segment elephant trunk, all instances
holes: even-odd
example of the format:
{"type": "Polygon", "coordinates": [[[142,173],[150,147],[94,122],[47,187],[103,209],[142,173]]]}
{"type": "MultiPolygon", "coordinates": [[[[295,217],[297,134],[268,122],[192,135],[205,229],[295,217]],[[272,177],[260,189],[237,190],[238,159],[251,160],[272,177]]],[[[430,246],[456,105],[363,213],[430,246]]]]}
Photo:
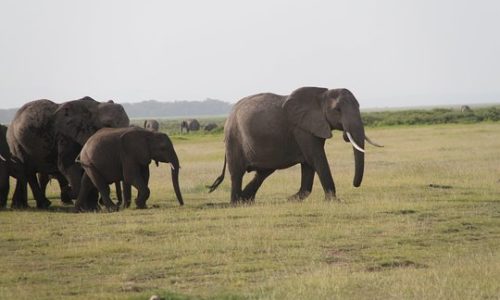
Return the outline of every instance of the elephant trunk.
{"type": "Polygon", "coordinates": [[[171,170],[172,182],[175,193],[179,203],[182,207],[184,204],[179,184],[179,174],[180,166],[178,158],[174,150],[173,155],[171,162],[172,166],[171,170]]]}
{"type": "Polygon", "coordinates": [[[365,134],[363,125],[361,119],[354,124],[350,121],[349,124],[344,124],[345,135],[347,136],[347,140],[350,141],[353,146],[354,157],[355,163],[355,172],[353,182],[353,187],[359,187],[362,181],[364,172],[364,156],[365,138],[365,134]]]}

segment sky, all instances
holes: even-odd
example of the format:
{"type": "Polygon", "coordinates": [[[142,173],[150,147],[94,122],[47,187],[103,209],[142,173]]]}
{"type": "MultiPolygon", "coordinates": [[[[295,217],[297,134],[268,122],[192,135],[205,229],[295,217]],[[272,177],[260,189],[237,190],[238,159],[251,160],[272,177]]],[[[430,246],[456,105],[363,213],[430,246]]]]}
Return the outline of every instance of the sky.
{"type": "Polygon", "coordinates": [[[0,0],[0,108],[14,108],[32,100],[44,98],[59,102],[90,96],[99,101],[135,102],[153,99],[161,101],[217,99],[233,103],[246,96],[262,92],[272,92],[285,95],[302,86],[318,86],[330,88],[347,88],[355,94],[362,108],[491,103],[500,102],[500,1],[422,0],[337,1],[333,0],[254,0],[250,1],[228,0],[141,1],[119,0],[12,0],[0,0]]]}

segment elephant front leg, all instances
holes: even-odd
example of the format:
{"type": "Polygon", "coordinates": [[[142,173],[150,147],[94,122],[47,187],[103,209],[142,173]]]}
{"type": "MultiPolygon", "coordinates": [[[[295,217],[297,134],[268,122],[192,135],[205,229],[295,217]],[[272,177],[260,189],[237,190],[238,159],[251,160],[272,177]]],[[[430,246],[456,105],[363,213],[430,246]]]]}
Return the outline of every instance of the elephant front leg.
{"type": "MultiPolygon", "coordinates": [[[[300,129],[296,129],[294,132],[295,137],[307,164],[313,167],[314,171],[317,173],[324,190],[326,200],[332,200],[336,198],[336,192],[334,183],[324,148],[325,139],[316,137],[300,129]]],[[[311,187],[312,189],[312,182],[311,187]]]]}
{"type": "Polygon", "coordinates": [[[299,191],[295,194],[289,197],[288,200],[291,201],[297,201],[297,200],[301,201],[307,198],[310,194],[311,193],[314,181],[314,175],[315,173],[314,168],[312,168],[309,164],[305,163],[301,163],[301,185],[299,191]]]}
{"type": "Polygon", "coordinates": [[[130,197],[130,185],[134,186],[137,190],[137,196],[135,200],[136,206],[139,209],[143,209],[147,208],[146,202],[150,195],[150,189],[148,188],[149,174],[149,166],[130,166],[127,168],[125,168],[124,177],[124,189],[128,189],[126,197],[130,197]]]}
{"type": "Polygon", "coordinates": [[[37,208],[43,208],[41,209],[48,208],[51,204],[51,202],[46,198],[39,185],[39,183],[35,173],[32,173],[27,176],[28,178],[28,182],[30,186],[36,201],[37,208]]]}
{"type": "Polygon", "coordinates": [[[29,207],[27,197],[27,182],[23,179],[18,177],[17,180],[15,190],[12,198],[12,202],[11,207],[15,209],[23,208],[27,208],[29,207]]]}

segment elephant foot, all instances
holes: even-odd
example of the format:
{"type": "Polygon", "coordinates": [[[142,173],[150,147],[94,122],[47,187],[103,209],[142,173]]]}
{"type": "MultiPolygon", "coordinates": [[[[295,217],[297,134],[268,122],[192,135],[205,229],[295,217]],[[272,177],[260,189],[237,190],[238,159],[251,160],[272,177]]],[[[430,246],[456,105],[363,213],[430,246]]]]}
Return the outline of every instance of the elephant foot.
{"type": "Polygon", "coordinates": [[[291,201],[302,201],[307,198],[310,194],[312,192],[308,191],[300,191],[295,194],[291,196],[286,200],[291,201]]]}
{"type": "Polygon", "coordinates": [[[26,203],[13,202],[11,206],[12,209],[25,209],[31,207],[26,203]]]}
{"type": "Polygon", "coordinates": [[[119,210],[119,205],[113,205],[111,206],[110,206],[106,208],[108,212],[118,212],[119,210]]]}
{"type": "Polygon", "coordinates": [[[140,203],[136,203],[136,208],[139,209],[146,209],[148,208],[146,204],[144,203],[138,204],[140,203]]]}
{"type": "Polygon", "coordinates": [[[49,199],[45,199],[47,198],[43,199],[39,201],[37,201],[36,205],[38,209],[45,209],[49,207],[50,207],[51,203],[51,201],[47,200],[49,199]]]}
{"type": "Polygon", "coordinates": [[[75,211],[78,212],[96,212],[101,210],[100,206],[96,204],[94,205],[87,205],[78,201],[76,201],[75,206],[75,211]]]}
{"type": "Polygon", "coordinates": [[[62,203],[64,204],[68,204],[73,205],[73,202],[71,197],[69,193],[62,192],[60,196],[61,200],[62,203]]]}
{"type": "Polygon", "coordinates": [[[343,202],[339,199],[341,198],[337,198],[335,193],[329,192],[327,193],[325,193],[325,201],[330,201],[343,202]]]}

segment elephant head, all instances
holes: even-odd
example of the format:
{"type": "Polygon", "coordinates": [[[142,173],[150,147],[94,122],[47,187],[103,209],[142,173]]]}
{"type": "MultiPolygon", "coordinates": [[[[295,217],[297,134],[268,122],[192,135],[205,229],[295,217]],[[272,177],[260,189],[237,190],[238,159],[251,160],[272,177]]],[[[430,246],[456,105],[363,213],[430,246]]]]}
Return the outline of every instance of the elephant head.
{"type": "Polygon", "coordinates": [[[292,124],[302,129],[319,138],[326,139],[332,137],[331,131],[334,129],[344,131],[344,140],[352,143],[355,161],[355,172],[353,183],[354,187],[359,187],[362,181],[364,169],[364,153],[365,139],[369,141],[365,135],[364,128],[359,108],[359,103],[351,92],[346,89],[335,89],[329,90],[325,88],[311,87],[304,87],[296,90],[286,99],[283,105],[285,111],[288,119],[292,124]]]}
{"type": "Polygon", "coordinates": [[[81,99],[62,103],[55,113],[55,131],[65,136],[83,146],[87,139],[99,129],[105,127],[112,127],[116,128],[129,126],[129,119],[124,109],[120,104],[116,104],[112,101],[104,102],[99,102],[89,97],[86,97],[81,99]]]}
{"type": "Polygon", "coordinates": [[[177,198],[180,205],[184,204],[179,185],[179,173],[180,167],[179,160],[172,143],[170,139],[166,134],[158,132],[153,132],[137,128],[138,129],[126,131],[120,138],[123,150],[127,156],[135,157],[133,158],[142,165],[149,165],[150,161],[153,159],[158,166],[158,162],[162,162],[171,164],[172,183],[177,198]],[[143,145],[141,147],[137,145],[143,145]]]}

